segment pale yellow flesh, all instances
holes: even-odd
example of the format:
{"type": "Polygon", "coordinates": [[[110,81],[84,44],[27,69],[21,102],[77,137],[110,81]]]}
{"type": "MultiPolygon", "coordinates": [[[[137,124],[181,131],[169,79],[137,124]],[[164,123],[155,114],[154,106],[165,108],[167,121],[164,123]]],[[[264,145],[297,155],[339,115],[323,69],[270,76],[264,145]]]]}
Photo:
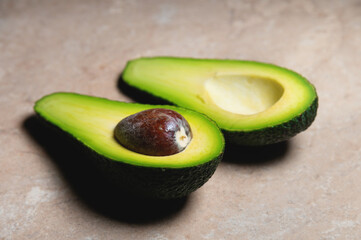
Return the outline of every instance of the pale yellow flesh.
{"type": "MultiPolygon", "coordinates": [[[[224,143],[222,135],[220,131],[214,123],[204,116],[189,110],[179,108],[170,106],[157,106],[117,102],[104,99],[81,95],[68,93],[56,93],[45,97],[37,102],[35,106],[35,111],[41,116],[64,131],[68,133],[88,147],[101,155],[111,159],[135,165],[157,167],[169,167],[171,168],[193,166],[201,164],[208,161],[217,156],[222,152],[224,143]],[[130,115],[148,109],[158,107],[171,109],[180,113],[189,123],[193,133],[193,137],[186,148],[181,152],[173,155],[161,157],[140,154],[127,149],[119,144],[114,137],[114,129],[118,122],[130,115]]],[[[186,139],[183,141],[190,141],[186,139]]]]}
{"type": "Polygon", "coordinates": [[[180,106],[192,109],[205,114],[215,121],[221,129],[233,131],[234,130],[250,131],[277,125],[288,121],[299,115],[309,107],[317,96],[314,87],[302,76],[292,71],[273,65],[254,62],[240,61],[202,60],[161,57],[157,58],[143,58],[129,62],[122,76],[127,83],[138,88],[165,99],[180,106]]]}
{"type": "Polygon", "coordinates": [[[226,111],[237,114],[248,115],[256,114],[266,110],[278,101],[281,97],[284,91],[283,87],[273,80],[259,77],[254,77],[238,75],[225,75],[211,78],[204,82],[204,87],[210,98],[213,102],[213,104],[226,111]]]}

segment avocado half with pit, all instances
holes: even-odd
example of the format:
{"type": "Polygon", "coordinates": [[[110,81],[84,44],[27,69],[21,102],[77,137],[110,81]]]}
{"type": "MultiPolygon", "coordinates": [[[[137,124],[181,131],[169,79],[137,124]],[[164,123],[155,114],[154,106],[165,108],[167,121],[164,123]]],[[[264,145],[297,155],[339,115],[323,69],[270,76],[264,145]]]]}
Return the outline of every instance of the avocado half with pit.
{"type": "Polygon", "coordinates": [[[126,84],[177,105],[203,113],[213,119],[223,131],[226,139],[234,143],[244,145],[263,145],[275,143],[286,140],[307,129],[315,119],[318,105],[318,98],[314,86],[302,76],[290,70],[270,64],[250,61],[199,59],[164,57],[155,57],[153,58],[140,58],[128,62],[122,74],[122,79],[126,84]]]}
{"type": "Polygon", "coordinates": [[[214,122],[204,115],[194,111],[174,106],[161,106],[119,102],[101,98],[71,93],[56,93],[46,96],[37,101],[34,107],[35,111],[42,119],[66,133],[89,153],[95,156],[97,166],[111,181],[125,190],[140,196],[161,199],[167,199],[183,197],[194,191],[204,184],[213,174],[222,156],[224,148],[224,139],[222,133],[214,122]],[[153,156],[141,154],[127,149],[118,143],[114,136],[114,129],[121,120],[140,111],[159,107],[175,111],[183,116],[188,122],[191,128],[193,136],[187,147],[181,152],[167,156],[153,156]]]}

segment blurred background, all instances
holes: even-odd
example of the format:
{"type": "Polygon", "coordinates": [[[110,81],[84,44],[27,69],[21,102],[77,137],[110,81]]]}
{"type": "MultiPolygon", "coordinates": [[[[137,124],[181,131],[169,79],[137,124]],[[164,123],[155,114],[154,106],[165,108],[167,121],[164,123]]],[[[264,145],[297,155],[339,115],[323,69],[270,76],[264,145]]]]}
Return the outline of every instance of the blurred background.
{"type": "MultiPolygon", "coordinates": [[[[280,1],[272,0],[208,0],[149,1],[93,0],[0,0],[0,239],[7,239],[194,239],[358,239],[361,234],[361,190],[359,184],[361,177],[360,147],[361,117],[361,0],[324,0],[319,1],[307,0],[280,1]],[[33,103],[44,95],[59,91],[75,92],[125,101],[133,101],[117,87],[117,81],[127,61],[141,56],[169,56],[252,60],[272,63],[294,70],[307,78],[315,85],[318,92],[320,105],[316,120],[310,128],[284,145],[256,150],[232,149],[233,156],[221,163],[215,174],[209,182],[183,202],[164,206],[164,214],[141,221],[136,220],[142,213],[151,215],[155,212],[140,211],[130,220],[129,215],[144,203],[122,202],[118,205],[132,205],[129,211],[124,208],[114,209],[116,203],[107,208],[107,200],[102,199],[103,192],[97,192],[80,180],[69,161],[64,165],[62,158],[72,159],[72,155],[61,155],[57,145],[48,143],[55,135],[46,135],[33,117],[33,103]]],[[[81,165],[74,168],[81,171],[81,165]]]]}

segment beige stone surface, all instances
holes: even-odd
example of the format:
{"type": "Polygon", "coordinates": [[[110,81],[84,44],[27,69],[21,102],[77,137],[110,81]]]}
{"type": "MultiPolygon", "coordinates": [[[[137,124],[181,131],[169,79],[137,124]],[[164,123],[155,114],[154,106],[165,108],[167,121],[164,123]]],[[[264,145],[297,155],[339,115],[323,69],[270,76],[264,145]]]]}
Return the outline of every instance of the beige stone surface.
{"type": "Polygon", "coordinates": [[[239,1],[235,0],[217,1],[119,1],[113,0],[89,1],[1,0],[0,8],[0,239],[77,239],[81,240],[116,239],[182,240],[187,239],[361,239],[361,1],[302,0],[284,1],[239,1]],[[244,59],[274,63],[294,70],[305,76],[316,86],[320,100],[318,115],[313,125],[287,143],[273,147],[254,150],[241,148],[226,149],[228,153],[210,181],[183,201],[154,205],[141,201],[113,200],[108,190],[102,189],[87,171],[86,163],[81,154],[68,150],[69,146],[47,131],[32,117],[34,102],[44,95],[57,91],[68,91],[127,101],[133,101],[117,88],[117,79],[128,60],[142,56],[160,56],[244,59]]]}

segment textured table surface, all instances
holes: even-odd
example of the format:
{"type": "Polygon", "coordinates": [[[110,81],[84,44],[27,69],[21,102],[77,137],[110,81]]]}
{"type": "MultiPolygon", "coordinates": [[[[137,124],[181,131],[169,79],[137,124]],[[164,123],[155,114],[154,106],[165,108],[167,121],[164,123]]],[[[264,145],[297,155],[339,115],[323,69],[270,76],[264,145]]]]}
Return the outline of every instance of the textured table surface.
{"type": "Polygon", "coordinates": [[[297,1],[158,1],[89,1],[1,0],[0,8],[0,239],[158,239],[354,239],[360,239],[361,230],[361,1],[297,1]],[[152,203],[111,197],[113,193],[95,179],[82,156],[51,132],[46,131],[33,116],[32,108],[35,101],[44,95],[58,91],[68,91],[126,101],[133,101],[117,87],[118,77],[128,60],[142,56],[160,56],[158,55],[255,60],[277,64],[297,71],[310,80],[317,88],[320,106],[316,120],[310,128],[286,143],[260,149],[226,148],[226,156],[208,183],[184,200],[167,203],[152,203]]]}

